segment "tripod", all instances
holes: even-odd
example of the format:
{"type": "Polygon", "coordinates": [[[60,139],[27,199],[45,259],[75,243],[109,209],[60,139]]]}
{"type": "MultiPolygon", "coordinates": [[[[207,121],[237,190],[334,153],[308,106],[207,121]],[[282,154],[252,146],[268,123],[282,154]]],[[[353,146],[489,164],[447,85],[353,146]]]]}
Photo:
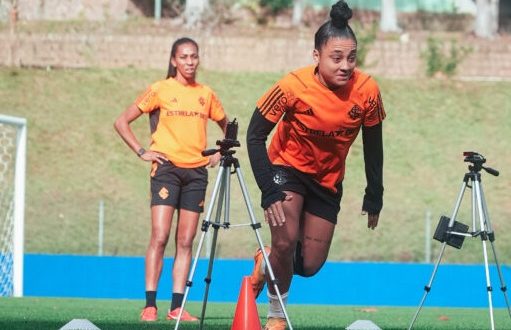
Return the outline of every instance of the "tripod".
{"type": "Polygon", "coordinates": [[[290,330],[293,329],[284,304],[267,254],[265,251],[259,231],[261,224],[256,222],[254,213],[252,209],[250,200],[240,167],[238,159],[232,156],[236,152],[229,148],[241,146],[236,139],[237,131],[237,126],[236,119],[232,122],[228,123],[226,131],[226,138],[222,141],[217,141],[217,145],[220,145],[220,149],[205,150],[202,154],[206,156],[211,155],[220,151],[221,157],[219,170],[211,197],[211,201],[201,228],[202,233],[199,241],[195,258],[193,263],[186,283],[186,287],[180,312],[174,330],[178,329],[186,301],[189,293],[199,257],[203,244],[205,236],[210,226],[214,228],[211,244],[211,249],[207,274],[204,280],[206,284],[200,320],[200,329],[203,329],[204,319],[206,308],[216,248],[217,237],[219,228],[229,229],[230,225],[229,219],[230,201],[230,174],[236,173],[242,192],[249,215],[251,221],[250,225],[254,231],[259,246],[262,252],[266,265],[266,271],[269,276],[270,282],[274,288],[283,311],[290,330]],[[214,206],[216,200],[217,204],[214,223],[210,221],[214,206]],[[224,220],[222,224],[220,221],[222,214],[222,207],[224,207],[224,220]],[[234,167],[235,172],[230,171],[234,167]]]}
{"type": "Polygon", "coordinates": [[[482,242],[482,247],[484,259],[487,292],[488,296],[490,320],[491,330],[495,329],[493,313],[492,290],[490,279],[487,246],[487,240],[490,243],[495,261],[502,289],[507,306],[508,312],[511,318],[511,310],[507,294],[507,290],[497,256],[496,248],[494,243],[495,235],[491,224],[485,199],[481,184],[481,169],[494,176],[498,176],[499,172],[497,170],[481,165],[487,161],[483,156],[475,152],[464,152],[464,161],[473,164],[468,166],[469,172],[465,174],[461,188],[451,218],[442,216],[439,224],[435,232],[434,238],[442,242],[441,250],[428,283],[424,288],[425,291],[419,306],[410,324],[408,329],[411,330],[418,316],[428,294],[430,290],[440,262],[445,250],[446,244],[460,249],[462,245],[465,237],[480,237],[482,242]],[[472,189],[472,232],[468,231],[469,227],[456,221],[456,217],[465,191],[467,187],[472,189]]]}

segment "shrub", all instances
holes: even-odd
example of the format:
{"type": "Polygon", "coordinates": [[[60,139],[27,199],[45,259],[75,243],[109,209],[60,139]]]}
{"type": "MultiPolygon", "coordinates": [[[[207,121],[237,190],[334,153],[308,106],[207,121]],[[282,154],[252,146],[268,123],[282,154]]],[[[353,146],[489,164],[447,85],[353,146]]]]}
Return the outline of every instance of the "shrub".
{"type": "Polygon", "coordinates": [[[429,37],[427,40],[427,49],[422,53],[422,57],[426,60],[426,74],[429,78],[435,75],[435,74],[442,73],[449,77],[454,75],[458,66],[463,60],[472,50],[471,48],[457,45],[456,41],[452,40],[450,46],[448,53],[445,49],[443,41],[433,37],[429,37]]]}
{"type": "Polygon", "coordinates": [[[260,0],[260,3],[262,7],[264,7],[268,8],[271,12],[273,14],[279,13],[281,11],[290,7],[292,6],[293,0],[260,0]]]}
{"type": "Polygon", "coordinates": [[[366,61],[366,57],[369,51],[371,46],[374,42],[376,40],[378,27],[377,23],[375,21],[369,28],[367,27],[363,28],[362,26],[355,24],[353,28],[357,37],[357,66],[363,68],[367,65],[366,61]]]}

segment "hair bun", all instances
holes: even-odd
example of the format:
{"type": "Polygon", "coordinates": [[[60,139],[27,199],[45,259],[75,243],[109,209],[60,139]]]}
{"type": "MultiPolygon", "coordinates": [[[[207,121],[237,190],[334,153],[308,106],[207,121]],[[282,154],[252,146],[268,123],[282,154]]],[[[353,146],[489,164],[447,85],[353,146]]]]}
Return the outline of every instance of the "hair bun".
{"type": "Polygon", "coordinates": [[[332,6],[330,13],[331,21],[334,26],[338,28],[343,29],[348,25],[348,21],[352,16],[352,10],[344,0],[340,0],[332,6]]]}

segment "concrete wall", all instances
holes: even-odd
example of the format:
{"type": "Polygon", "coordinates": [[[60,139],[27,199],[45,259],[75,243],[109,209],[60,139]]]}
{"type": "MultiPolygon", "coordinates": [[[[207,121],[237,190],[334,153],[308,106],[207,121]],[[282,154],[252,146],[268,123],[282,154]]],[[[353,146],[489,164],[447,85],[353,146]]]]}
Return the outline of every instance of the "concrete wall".
{"type": "MultiPolygon", "coordinates": [[[[18,4],[18,11],[20,20],[74,20],[79,19],[96,20],[100,20],[108,18],[125,18],[129,5],[143,2],[139,0],[24,0],[16,0],[18,4]]],[[[420,11],[450,13],[455,9],[457,13],[468,13],[474,15],[476,8],[475,3],[471,0],[431,0],[427,1],[419,0],[396,0],[396,7],[399,13],[407,13],[420,11]]],[[[380,1],[370,0],[350,0],[350,6],[355,9],[380,11],[380,1]]],[[[306,5],[318,8],[327,8],[331,6],[334,0],[305,0],[306,5]]],[[[9,9],[13,0],[0,0],[0,20],[5,20],[9,9]]],[[[153,0],[145,0],[150,4],[147,6],[152,6],[153,0]]]]}
{"type": "MultiPolygon", "coordinates": [[[[23,20],[48,20],[52,21],[67,20],[93,20],[91,21],[110,19],[126,19],[129,0],[17,0],[17,7],[18,19],[23,20]]],[[[6,20],[9,11],[11,7],[11,0],[0,0],[0,20],[6,20]]]]}
{"type": "MultiPolygon", "coordinates": [[[[157,36],[61,34],[22,34],[12,37],[7,33],[0,33],[0,44],[9,46],[0,48],[0,65],[16,64],[21,66],[82,68],[93,67],[105,68],[132,67],[166,69],[171,44],[179,35],[157,36]]],[[[201,64],[204,69],[221,71],[284,72],[312,63],[312,55],[313,41],[306,38],[293,39],[287,38],[228,37],[199,35],[192,35],[198,42],[201,48],[201,64]]],[[[388,77],[420,77],[425,75],[425,64],[421,54],[427,46],[424,40],[416,41],[382,40],[372,44],[366,59],[366,71],[374,75],[388,77]]],[[[457,43],[472,48],[472,53],[461,63],[457,77],[469,79],[511,79],[511,40],[485,40],[470,38],[457,43]]]]}

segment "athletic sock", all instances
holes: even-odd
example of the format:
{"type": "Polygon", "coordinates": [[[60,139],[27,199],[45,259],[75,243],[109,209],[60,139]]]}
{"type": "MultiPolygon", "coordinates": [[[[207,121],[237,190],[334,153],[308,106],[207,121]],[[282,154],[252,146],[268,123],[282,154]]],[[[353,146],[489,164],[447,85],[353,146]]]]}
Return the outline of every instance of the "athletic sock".
{"type": "Polygon", "coordinates": [[[145,292],[146,300],[146,306],[144,307],[156,307],[156,291],[147,291],[145,292]]]}
{"type": "MultiPolygon", "coordinates": [[[[272,295],[268,290],[267,295],[269,299],[269,304],[268,315],[267,313],[268,318],[272,317],[273,318],[285,318],[285,315],[277,295],[272,295]]],[[[287,304],[288,296],[288,292],[281,294],[281,296],[282,300],[285,307],[287,304]]]]}
{"type": "Polygon", "coordinates": [[[176,308],[181,307],[184,296],[184,294],[182,293],[173,293],[172,296],[171,308],[170,309],[171,311],[175,309],[176,308]]]}

